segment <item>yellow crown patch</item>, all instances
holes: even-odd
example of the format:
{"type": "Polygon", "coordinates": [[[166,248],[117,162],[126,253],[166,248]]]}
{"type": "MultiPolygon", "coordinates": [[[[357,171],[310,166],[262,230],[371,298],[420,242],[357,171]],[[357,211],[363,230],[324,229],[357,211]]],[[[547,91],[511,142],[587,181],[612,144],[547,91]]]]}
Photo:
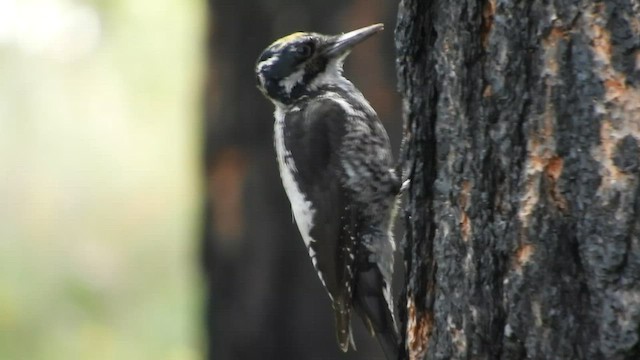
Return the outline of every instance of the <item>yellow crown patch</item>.
{"type": "Polygon", "coordinates": [[[275,41],[270,47],[272,47],[278,49],[282,48],[285,45],[297,39],[304,37],[307,34],[303,32],[297,32],[292,34],[291,34],[281,38],[275,41]]]}

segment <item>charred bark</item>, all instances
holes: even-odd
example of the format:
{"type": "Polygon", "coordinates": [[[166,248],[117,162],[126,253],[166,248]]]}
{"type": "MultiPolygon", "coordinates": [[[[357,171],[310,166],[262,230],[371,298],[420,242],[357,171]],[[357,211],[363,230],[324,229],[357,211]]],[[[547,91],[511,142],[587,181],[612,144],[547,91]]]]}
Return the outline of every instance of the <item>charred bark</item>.
{"type": "Polygon", "coordinates": [[[640,3],[636,0],[597,2],[583,0],[563,1],[474,1],[402,0],[400,5],[396,36],[399,84],[404,100],[406,144],[402,157],[412,179],[405,210],[407,231],[404,246],[407,276],[400,308],[405,343],[410,359],[640,359],[640,19],[640,3]]]}

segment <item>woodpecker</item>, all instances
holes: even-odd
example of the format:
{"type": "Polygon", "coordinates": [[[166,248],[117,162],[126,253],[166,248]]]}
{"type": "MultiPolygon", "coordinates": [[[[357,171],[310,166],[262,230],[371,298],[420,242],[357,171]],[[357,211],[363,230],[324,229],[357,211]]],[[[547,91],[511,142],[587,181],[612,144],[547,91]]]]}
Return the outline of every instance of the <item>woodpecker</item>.
{"type": "Polygon", "coordinates": [[[279,39],[265,49],[258,59],[255,67],[258,88],[275,106],[274,141],[282,183],[290,202],[294,218],[313,264],[332,301],[339,347],[346,352],[350,345],[355,349],[351,328],[351,314],[354,309],[371,333],[376,336],[388,359],[398,359],[398,338],[392,306],[391,285],[395,246],[391,232],[401,181],[394,168],[388,135],[376,113],[364,96],[343,74],[343,63],[353,47],[382,30],[383,24],[376,24],[343,34],[331,36],[308,32],[298,32],[279,39]]]}

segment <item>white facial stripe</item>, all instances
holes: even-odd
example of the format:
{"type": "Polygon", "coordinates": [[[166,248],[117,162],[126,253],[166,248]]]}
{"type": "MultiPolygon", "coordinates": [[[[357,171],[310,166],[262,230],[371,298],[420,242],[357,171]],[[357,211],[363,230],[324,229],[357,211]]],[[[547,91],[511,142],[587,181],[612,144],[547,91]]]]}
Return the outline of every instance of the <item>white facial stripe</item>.
{"type": "Polygon", "coordinates": [[[263,71],[264,69],[265,68],[272,65],[276,62],[277,62],[279,58],[278,54],[274,54],[274,55],[267,59],[259,63],[258,64],[256,68],[259,73],[263,71]]]}
{"type": "Polygon", "coordinates": [[[270,66],[277,62],[279,58],[278,54],[284,47],[298,39],[305,37],[307,34],[299,32],[298,33],[294,33],[277,40],[268,47],[274,53],[271,57],[257,64],[256,69],[258,72],[262,71],[266,67],[270,66]]]}
{"type": "Polygon", "coordinates": [[[301,68],[284,79],[279,82],[280,86],[282,86],[285,90],[287,94],[291,93],[291,90],[298,84],[302,82],[304,74],[304,68],[301,68]]]}
{"type": "Polygon", "coordinates": [[[310,84],[311,89],[315,90],[324,85],[329,84],[335,84],[340,85],[340,87],[349,89],[354,88],[352,84],[342,75],[343,68],[343,63],[341,59],[336,59],[328,63],[324,71],[319,74],[310,84]]]}

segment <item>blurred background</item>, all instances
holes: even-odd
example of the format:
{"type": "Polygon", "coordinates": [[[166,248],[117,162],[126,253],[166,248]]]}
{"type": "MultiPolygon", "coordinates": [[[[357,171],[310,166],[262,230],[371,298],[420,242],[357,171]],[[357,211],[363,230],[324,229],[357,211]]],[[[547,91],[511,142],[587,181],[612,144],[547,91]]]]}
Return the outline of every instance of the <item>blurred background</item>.
{"type": "Polygon", "coordinates": [[[200,359],[203,352],[200,331],[201,282],[196,245],[200,222],[200,136],[205,2],[193,0],[0,0],[0,359],[200,359]]]}
{"type": "Polygon", "coordinates": [[[345,71],[377,109],[396,145],[401,128],[399,98],[395,91],[393,31],[397,3],[390,0],[245,0],[0,0],[0,359],[381,359],[376,342],[363,332],[359,319],[354,322],[359,351],[343,357],[336,347],[330,303],[312,267],[294,224],[277,172],[272,143],[272,107],[255,88],[253,66],[261,50],[277,38],[300,29],[336,33],[377,22],[385,22],[387,31],[359,47],[348,60],[345,71]]]}

